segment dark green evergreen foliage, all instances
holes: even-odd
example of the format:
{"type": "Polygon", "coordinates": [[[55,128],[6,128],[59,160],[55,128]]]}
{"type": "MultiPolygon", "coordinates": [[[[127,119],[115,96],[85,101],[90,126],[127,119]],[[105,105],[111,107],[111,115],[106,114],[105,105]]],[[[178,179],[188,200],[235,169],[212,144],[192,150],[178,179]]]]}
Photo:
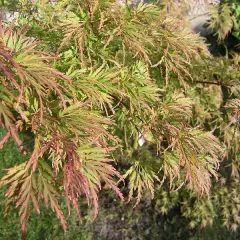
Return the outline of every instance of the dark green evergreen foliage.
{"type": "MultiPolygon", "coordinates": [[[[65,0],[52,4],[45,0],[32,1],[19,0],[15,6],[11,1],[3,1],[5,9],[18,10],[19,14],[15,27],[11,23],[2,24],[0,36],[1,82],[0,108],[1,138],[1,184],[6,192],[6,216],[10,210],[14,211],[0,228],[3,238],[14,237],[8,229],[13,225],[17,228],[16,217],[19,211],[21,228],[24,239],[28,219],[30,231],[27,235],[29,239],[135,239],[201,239],[211,237],[218,239],[212,232],[230,236],[229,230],[237,231],[240,222],[239,181],[239,145],[240,75],[239,56],[236,52],[214,57],[209,53],[203,39],[189,30],[181,15],[177,16],[164,5],[139,4],[137,8],[120,5],[114,1],[81,1],[65,0]],[[60,229],[60,223],[49,214],[49,208],[54,211],[66,232],[60,229]],[[100,203],[100,218],[92,224],[92,218],[96,218],[99,210],[98,199],[100,203]],[[101,188],[111,188],[117,195],[113,196],[109,190],[100,192],[101,188]],[[102,224],[109,226],[105,232],[101,229],[102,224]],[[128,199],[122,204],[118,197],[128,199]],[[3,175],[3,168],[7,168],[7,175],[3,175]],[[143,146],[139,141],[145,139],[143,146]],[[88,204],[95,207],[87,209],[88,204]]],[[[213,11],[211,27],[216,30],[220,42],[231,33],[237,38],[238,11],[235,5],[221,5],[221,11],[213,11]]],[[[233,239],[238,237],[238,232],[230,234],[233,239]]],[[[1,196],[1,214],[3,211],[3,196],[1,196]]]]}
{"type": "Polygon", "coordinates": [[[213,8],[211,12],[211,19],[206,26],[213,30],[213,34],[207,37],[213,45],[211,48],[213,54],[217,55],[221,54],[222,55],[226,55],[230,51],[239,52],[240,50],[239,46],[240,36],[240,5],[238,0],[223,0],[218,8],[213,8]]]}

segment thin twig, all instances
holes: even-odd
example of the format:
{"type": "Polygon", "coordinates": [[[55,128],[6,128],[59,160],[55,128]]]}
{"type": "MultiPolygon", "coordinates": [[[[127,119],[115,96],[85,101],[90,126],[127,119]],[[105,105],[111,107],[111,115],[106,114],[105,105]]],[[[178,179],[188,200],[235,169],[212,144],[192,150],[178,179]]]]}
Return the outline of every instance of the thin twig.
{"type": "Polygon", "coordinates": [[[216,82],[206,81],[194,81],[197,83],[205,84],[209,84],[221,86],[232,87],[233,85],[220,82],[216,82]]]}

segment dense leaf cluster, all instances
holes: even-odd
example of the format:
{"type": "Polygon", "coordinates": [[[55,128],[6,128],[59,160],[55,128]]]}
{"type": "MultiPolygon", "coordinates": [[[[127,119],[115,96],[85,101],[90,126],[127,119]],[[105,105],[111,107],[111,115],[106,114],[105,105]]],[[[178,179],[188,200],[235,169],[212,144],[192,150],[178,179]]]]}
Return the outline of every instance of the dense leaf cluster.
{"type": "MultiPolygon", "coordinates": [[[[163,189],[168,188],[172,194],[182,188],[186,199],[183,214],[186,218],[191,218],[190,227],[195,227],[198,223],[203,227],[213,224],[216,214],[223,215],[222,223],[234,231],[239,224],[238,179],[239,135],[239,79],[240,75],[239,58],[237,54],[213,58],[202,38],[188,29],[183,17],[177,16],[164,5],[140,4],[132,8],[114,1],[71,0],[59,1],[30,1],[18,0],[19,11],[14,26],[8,22],[2,22],[0,32],[0,92],[0,125],[6,131],[0,142],[1,149],[11,137],[26,159],[18,165],[7,169],[7,174],[0,180],[0,185],[7,185],[6,196],[6,215],[13,206],[18,206],[22,231],[26,232],[26,224],[33,208],[39,213],[42,205],[50,206],[66,229],[66,221],[61,204],[64,197],[69,213],[73,207],[81,221],[80,203],[84,195],[88,205],[94,205],[93,218],[98,214],[98,193],[103,186],[112,189],[123,201],[122,186],[125,182],[129,190],[128,201],[135,199],[135,206],[139,203],[144,194],[150,192],[152,198],[156,194],[164,197],[163,189]],[[19,136],[20,132],[31,132],[33,145],[29,150],[19,136]],[[196,199],[193,206],[194,212],[190,211],[188,205],[192,205],[192,198],[196,199]]],[[[210,27],[218,30],[219,39],[224,38],[233,27],[234,22],[232,16],[222,24],[222,19],[231,15],[229,7],[223,4],[220,13],[215,10],[210,27]]],[[[170,210],[171,206],[164,200],[158,204],[163,214],[170,210]]],[[[180,202],[177,197],[172,201],[180,202]]]]}

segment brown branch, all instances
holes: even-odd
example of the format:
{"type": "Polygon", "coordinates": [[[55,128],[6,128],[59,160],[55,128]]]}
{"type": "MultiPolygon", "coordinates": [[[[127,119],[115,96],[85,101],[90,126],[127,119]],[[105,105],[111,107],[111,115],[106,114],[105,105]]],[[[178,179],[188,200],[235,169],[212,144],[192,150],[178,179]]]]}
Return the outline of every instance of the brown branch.
{"type": "Polygon", "coordinates": [[[221,83],[223,82],[218,82],[204,81],[195,81],[196,83],[207,84],[215,85],[222,86],[231,87],[234,85],[229,84],[221,83]]]}

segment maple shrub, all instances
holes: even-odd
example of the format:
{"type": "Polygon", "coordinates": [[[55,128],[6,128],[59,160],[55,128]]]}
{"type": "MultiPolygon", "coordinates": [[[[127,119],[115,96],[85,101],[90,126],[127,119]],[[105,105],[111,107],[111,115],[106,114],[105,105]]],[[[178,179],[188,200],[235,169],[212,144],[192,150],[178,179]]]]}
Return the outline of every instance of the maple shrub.
{"type": "MultiPolygon", "coordinates": [[[[14,22],[2,21],[0,31],[0,124],[5,133],[0,142],[0,149],[12,138],[21,153],[26,156],[23,161],[17,165],[7,169],[0,182],[0,186],[4,186],[6,202],[5,216],[15,207],[18,207],[22,233],[26,232],[28,220],[33,209],[39,213],[44,207],[50,207],[59,219],[64,229],[67,228],[62,202],[66,203],[69,215],[73,207],[81,221],[80,202],[85,198],[88,205],[94,207],[93,220],[98,214],[98,195],[102,187],[112,189],[122,201],[133,202],[136,207],[139,203],[143,195],[147,193],[153,198],[157,188],[157,198],[163,198],[166,190],[173,194],[183,188],[188,199],[195,198],[194,207],[197,214],[193,215],[192,227],[199,223],[203,226],[212,225],[215,217],[214,211],[220,211],[223,218],[222,223],[235,231],[240,223],[239,212],[240,208],[239,195],[239,151],[240,129],[238,113],[240,106],[240,71],[238,54],[214,57],[209,52],[204,39],[190,30],[182,16],[174,11],[174,6],[143,4],[133,7],[113,1],[70,0],[60,1],[30,1],[18,0],[15,6],[18,10],[18,15],[14,22]],[[32,146],[27,147],[20,136],[21,132],[31,135],[32,146]],[[125,201],[122,191],[127,188],[129,193],[125,201]],[[123,161],[128,168],[120,168],[123,161]]],[[[163,214],[173,206],[167,200],[157,203],[163,214]]],[[[184,215],[189,218],[191,213],[185,210],[184,215]]],[[[186,201],[185,208],[192,203],[186,201]]],[[[180,201],[178,197],[172,201],[180,201]]],[[[225,30],[221,36],[227,34],[225,30]]]]}

